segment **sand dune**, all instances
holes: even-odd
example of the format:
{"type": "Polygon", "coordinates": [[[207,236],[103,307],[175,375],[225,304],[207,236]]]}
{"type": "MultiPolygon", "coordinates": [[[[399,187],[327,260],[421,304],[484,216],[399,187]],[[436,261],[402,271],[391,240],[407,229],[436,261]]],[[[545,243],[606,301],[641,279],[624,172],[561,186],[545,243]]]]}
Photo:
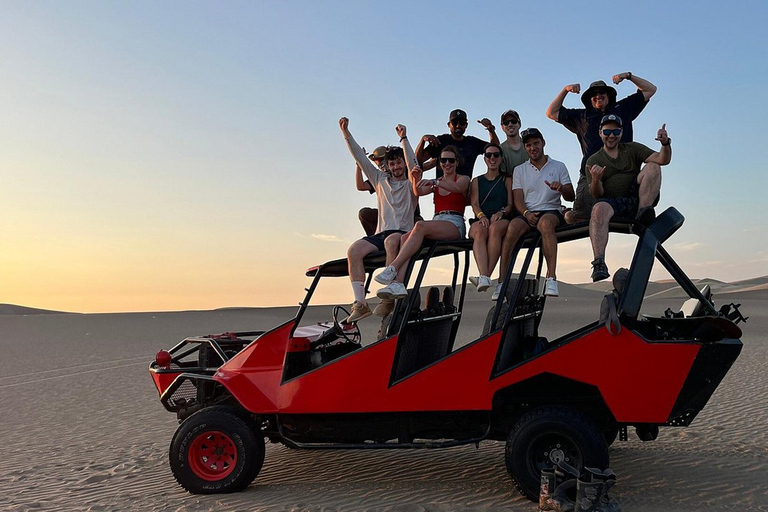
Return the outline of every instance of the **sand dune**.
{"type": "MultiPolygon", "coordinates": [[[[421,511],[476,510],[535,510],[535,505],[518,496],[507,477],[503,460],[504,443],[490,442],[436,451],[293,451],[281,445],[268,445],[263,472],[245,492],[229,495],[197,496],[186,493],[175,483],[167,462],[168,445],[177,425],[176,418],[161,407],[146,367],[158,348],[169,347],[187,335],[271,327],[293,315],[295,308],[239,309],[199,312],[78,315],[5,315],[0,321],[2,419],[0,433],[5,443],[0,465],[0,510],[390,510],[421,511]]],[[[751,293],[726,299],[739,301],[750,320],[744,327],[744,351],[694,425],[686,429],[665,428],[656,442],[642,443],[632,433],[628,442],[617,442],[611,450],[612,467],[620,477],[615,492],[626,511],[639,510],[768,509],[765,479],[768,467],[768,410],[764,402],[768,387],[764,366],[768,353],[763,333],[768,329],[765,297],[751,293]]],[[[549,301],[543,327],[557,332],[596,314],[601,293],[563,286],[564,297],[549,301]]],[[[490,304],[487,297],[475,296],[466,304],[482,313],[490,304]]],[[[663,300],[648,302],[650,309],[663,310],[667,303],[663,300]]],[[[467,332],[478,333],[482,326],[468,324],[467,332]]],[[[316,314],[325,318],[328,308],[320,308],[316,314]]]]}

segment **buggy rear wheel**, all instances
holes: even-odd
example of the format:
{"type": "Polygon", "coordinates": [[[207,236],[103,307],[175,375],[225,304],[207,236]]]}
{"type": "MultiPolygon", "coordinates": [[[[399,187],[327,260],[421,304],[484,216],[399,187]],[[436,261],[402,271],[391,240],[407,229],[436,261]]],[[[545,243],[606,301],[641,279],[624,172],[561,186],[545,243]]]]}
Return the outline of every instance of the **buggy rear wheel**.
{"type": "Polygon", "coordinates": [[[253,421],[229,407],[216,406],[202,410],[192,415],[181,424],[172,440],[169,453],[170,465],[177,482],[189,492],[200,494],[226,493],[241,491],[255,479],[263,464],[265,451],[264,440],[253,421]]]}
{"type": "Polygon", "coordinates": [[[592,421],[582,414],[566,407],[556,406],[547,406],[531,410],[520,417],[510,432],[505,449],[505,459],[507,470],[519,492],[533,501],[538,501],[541,478],[541,469],[554,466],[558,462],[563,461],[580,470],[585,466],[605,469],[608,465],[608,448],[603,434],[592,421]]]}

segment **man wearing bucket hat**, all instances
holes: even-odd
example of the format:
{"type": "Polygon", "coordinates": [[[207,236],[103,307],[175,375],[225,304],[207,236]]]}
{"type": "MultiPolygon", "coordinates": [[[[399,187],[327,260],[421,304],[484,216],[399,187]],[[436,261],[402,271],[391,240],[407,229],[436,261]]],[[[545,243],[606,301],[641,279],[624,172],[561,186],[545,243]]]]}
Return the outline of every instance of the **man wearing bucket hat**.
{"type": "Polygon", "coordinates": [[[583,156],[580,166],[580,171],[573,211],[566,214],[566,221],[573,222],[588,219],[593,204],[586,181],[585,168],[586,160],[604,145],[599,135],[600,121],[604,115],[615,115],[624,120],[623,133],[621,142],[632,142],[633,138],[632,122],[642,111],[657,89],[652,83],[629,72],[625,72],[612,76],[612,82],[617,85],[627,79],[639,89],[634,93],[617,102],[617,90],[601,80],[593,82],[580,98],[586,108],[572,109],[563,107],[563,102],[568,93],[578,94],[581,90],[580,83],[566,85],[547,108],[546,116],[563,125],[575,134],[581,146],[583,156]]]}

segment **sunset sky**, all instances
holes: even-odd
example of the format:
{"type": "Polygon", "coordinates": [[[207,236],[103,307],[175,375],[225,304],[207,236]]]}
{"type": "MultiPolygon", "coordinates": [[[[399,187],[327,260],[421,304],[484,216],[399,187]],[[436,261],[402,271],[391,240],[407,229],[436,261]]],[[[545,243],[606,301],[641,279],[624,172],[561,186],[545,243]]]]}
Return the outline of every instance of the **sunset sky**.
{"type": "MultiPolygon", "coordinates": [[[[575,183],[580,154],[575,135],[545,117],[546,107],[565,84],[580,82],[584,90],[590,82],[629,70],[655,84],[659,90],[634,125],[635,140],[656,149],[655,132],[665,122],[673,143],[673,162],[664,169],[661,208],[674,205],[687,217],[685,227],[669,241],[668,249],[691,276],[733,281],[768,274],[766,133],[768,69],[765,2],[617,2],[596,4],[551,2],[192,2],[2,1],[0,12],[0,303],[79,312],[176,310],[296,304],[303,296],[306,267],[344,256],[348,244],[364,235],[356,217],[359,207],[375,205],[374,197],[355,191],[352,162],[338,128],[338,118],[347,115],[353,136],[366,148],[397,143],[394,125],[404,123],[414,144],[423,133],[446,133],[449,110],[462,107],[470,116],[469,135],[488,137],[475,120],[487,116],[499,127],[500,112],[513,107],[521,114],[523,127],[536,126],[545,134],[547,154],[566,163],[575,183]]],[[[561,255],[557,277],[571,283],[589,282],[591,253],[585,245],[561,255]]],[[[630,250],[619,241],[608,248],[610,268],[629,263],[630,250]]],[[[626,81],[618,86],[619,99],[635,91],[626,81]]],[[[580,107],[579,96],[570,94],[564,106],[580,107]]],[[[432,203],[424,197],[421,210],[431,219],[432,203]]]]}

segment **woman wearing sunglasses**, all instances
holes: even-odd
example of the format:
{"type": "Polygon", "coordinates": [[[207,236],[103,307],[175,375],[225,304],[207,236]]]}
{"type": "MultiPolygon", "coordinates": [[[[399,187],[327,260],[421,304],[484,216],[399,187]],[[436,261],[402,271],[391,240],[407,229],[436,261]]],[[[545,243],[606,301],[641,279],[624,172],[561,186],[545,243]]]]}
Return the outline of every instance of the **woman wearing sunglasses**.
{"type": "Polygon", "coordinates": [[[439,156],[440,166],[444,175],[438,179],[423,179],[421,167],[415,166],[411,171],[411,180],[414,193],[419,196],[434,194],[435,214],[431,221],[419,221],[410,232],[402,236],[397,257],[381,273],[374,277],[376,281],[387,286],[377,291],[377,296],[385,300],[402,298],[408,296],[403,282],[408,260],[419,251],[424,240],[456,240],[466,237],[466,228],[463,217],[470,182],[469,177],[457,174],[460,156],[457,147],[449,145],[443,148],[439,156]]]}
{"type": "Polygon", "coordinates": [[[490,143],[485,146],[483,153],[487,169],[486,173],[473,179],[471,183],[470,194],[472,208],[475,213],[475,218],[470,220],[469,236],[473,241],[473,253],[480,275],[469,279],[480,292],[486,291],[491,285],[490,276],[493,272],[501,254],[503,239],[510,221],[506,218],[514,211],[511,179],[500,173],[500,168],[502,160],[502,152],[500,146],[494,143],[490,143]]]}

